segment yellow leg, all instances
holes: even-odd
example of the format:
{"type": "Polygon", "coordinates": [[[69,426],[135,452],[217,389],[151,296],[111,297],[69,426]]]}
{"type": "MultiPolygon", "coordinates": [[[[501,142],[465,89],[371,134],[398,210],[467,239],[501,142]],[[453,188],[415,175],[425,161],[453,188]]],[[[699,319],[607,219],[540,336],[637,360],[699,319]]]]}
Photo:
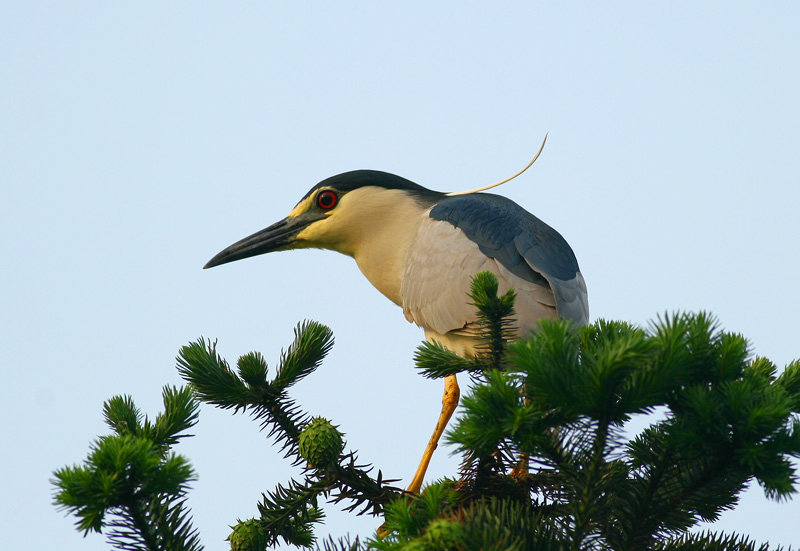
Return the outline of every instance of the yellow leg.
{"type": "Polygon", "coordinates": [[[528,457],[526,453],[522,453],[518,462],[510,473],[510,477],[520,479],[526,477],[528,474],[529,468],[529,464],[528,457]]]}
{"type": "Polygon", "coordinates": [[[406,492],[417,494],[420,492],[424,477],[433,454],[434,450],[437,448],[438,442],[445,429],[450,418],[458,405],[460,393],[455,374],[445,378],[445,384],[444,393],[442,401],[442,410],[430,440],[422,457],[422,459],[409,487],[406,492]]]}

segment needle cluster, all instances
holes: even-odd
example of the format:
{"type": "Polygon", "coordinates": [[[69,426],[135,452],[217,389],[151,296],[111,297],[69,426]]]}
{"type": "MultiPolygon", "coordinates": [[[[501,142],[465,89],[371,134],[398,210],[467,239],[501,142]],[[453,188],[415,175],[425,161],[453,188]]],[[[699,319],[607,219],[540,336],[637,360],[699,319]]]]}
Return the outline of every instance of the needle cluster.
{"type": "Polygon", "coordinates": [[[114,433],[96,439],[84,464],[59,469],[54,473],[55,501],[57,506],[75,515],[77,529],[85,533],[107,531],[109,543],[118,549],[133,551],[150,550],[198,551],[202,548],[185,504],[188,486],[196,477],[186,458],[172,453],[171,449],[197,421],[198,405],[190,389],[165,387],[163,393],[164,411],[152,423],[140,411],[129,396],[117,396],[105,402],[103,412],[106,423],[114,433]]]}

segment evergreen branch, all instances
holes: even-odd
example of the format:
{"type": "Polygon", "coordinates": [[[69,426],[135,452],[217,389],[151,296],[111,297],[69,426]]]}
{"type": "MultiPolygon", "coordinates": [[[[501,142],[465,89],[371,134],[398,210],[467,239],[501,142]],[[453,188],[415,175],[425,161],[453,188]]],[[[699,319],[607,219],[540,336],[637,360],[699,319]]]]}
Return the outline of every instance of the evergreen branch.
{"type": "Polygon", "coordinates": [[[356,455],[352,452],[340,459],[339,464],[334,466],[328,471],[326,479],[330,485],[337,487],[332,503],[339,503],[346,500],[351,502],[344,510],[351,511],[361,508],[358,514],[364,514],[368,512],[373,515],[381,514],[385,506],[404,493],[401,489],[392,485],[398,479],[383,479],[382,471],[378,471],[377,478],[373,479],[369,474],[374,468],[368,465],[357,465],[356,455]]]}
{"type": "MultiPolygon", "coordinates": [[[[634,476],[617,495],[620,502],[629,502],[624,509],[632,511],[631,516],[621,515],[618,522],[627,532],[626,541],[647,541],[659,532],[680,532],[692,526],[698,519],[715,520],[722,511],[735,506],[737,495],[751,476],[757,476],[763,485],[768,475],[756,471],[742,456],[744,441],[734,445],[727,439],[709,433],[707,424],[701,424],[690,418],[668,420],[646,431],[631,443],[629,450],[634,476]]],[[[785,491],[792,490],[794,482],[792,471],[787,461],[779,454],[773,454],[774,462],[764,470],[778,478],[785,491]]],[[[721,426],[730,426],[730,419],[720,418],[721,426]]],[[[770,438],[757,445],[764,446],[773,441],[770,438]]],[[[729,409],[722,403],[714,402],[723,410],[729,409]]],[[[690,413],[695,406],[689,406],[683,413],[690,413]]],[[[762,440],[763,435],[754,436],[755,440],[762,440]]],[[[778,444],[784,452],[787,448],[782,444],[778,444]]]]}
{"type": "Polygon", "coordinates": [[[648,547],[656,535],[662,530],[672,531],[685,529],[691,525],[691,518],[680,510],[671,510],[671,501],[669,494],[680,494],[680,489],[674,484],[663,484],[664,479],[669,476],[674,476],[674,450],[669,444],[663,423],[648,428],[628,445],[629,465],[631,469],[631,477],[618,488],[613,497],[616,507],[621,513],[617,522],[611,522],[604,527],[607,540],[613,545],[621,549],[644,549],[648,547]]]}
{"type": "Polygon", "coordinates": [[[800,360],[789,363],[774,383],[784,390],[791,400],[791,411],[794,413],[800,413],[800,360]]]}
{"type": "Polygon", "coordinates": [[[200,399],[223,409],[233,409],[236,413],[248,405],[251,395],[247,386],[230,368],[225,360],[216,353],[216,345],[202,339],[181,348],[177,361],[179,374],[190,384],[200,399]]]}
{"type": "Polygon", "coordinates": [[[644,412],[655,405],[654,400],[657,389],[644,387],[645,380],[640,379],[635,391],[631,390],[633,374],[642,372],[650,356],[653,346],[642,331],[623,323],[599,321],[592,325],[584,328],[579,332],[582,376],[582,395],[580,414],[586,415],[603,423],[608,422],[621,423],[626,421],[631,414],[644,412]]]}
{"type": "Polygon", "coordinates": [[[366,550],[366,547],[362,544],[357,536],[354,541],[350,541],[349,535],[334,541],[331,536],[322,541],[322,551],[359,551],[366,550]]]}
{"type": "Polygon", "coordinates": [[[448,443],[457,444],[457,451],[478,457],[486,457],[494,453],[504,439],[515,436],[515,426],[517,422],[519,409],[524,407],[522,394],[520,392],[514,375],[496,370],[486,372],[486,383],[475,388],[473,393],[463,399],[462,404],[465,414],[447,434],[446,438],[448,443]]]}
{"type": "Polygon", "coordinates": [[[516,335],[516,329],[513,317],[515,313],[514,306],[516,295],[513,289],[509,289],[504,295],[498,296],[499,285],[497,277],[491,271],[482,271],[474,276],[471,283],[470,297],[478,311],[478,322],[480,343],[476,348],[478,355],[486,364],[486,369],[503,369],[505,365],[505,353],[506,343],[514,339],[516,335]]]}
{"type": "Polygon", "coordinates": [[[144,417],[141,412],[135,405],[131,396],[126,395],[113,397],[104,403],[103,412],[104,420],[109,427],[118,435],[128,434],[137,435],[144,417]]]}
{"type": "Polygon", "coordinates": [[[463,536],[465,541],[471,542],[469,549],[504,549],[534,549],[538,551],[561,551],[566,549],[565,526],[562,518],[550,516],[544,510],[536,510],[526,507],[521,503],[498,499],[474,502],[464,513],[465,521],[463,536]]]}
{"type": "Polygon", "coordinates": [[[277,396],[270,392],[264,392],[251,404],[254,417],[261,422],[261,431],[269,428],[268,437],[274,438],[281,447],[280,451],[287,457],[294,456],[293,465],[300,465],[303,460],[299,452],[298,442],[302,427],[310,422],[311,416],[300,409],[293,400],[281,393],[277,396]]]}
{"type": "Polygon", "coordinates": [[[733,468],[727,461],[707,458],[686,463],[666,449],[663,457],[647,469],[634,472],[632,477],[614,495],[614,505],[617,510],[626,513],[620,515],[612,532],[617,528],[622,531],[610,541],[621,541],[621,547],[632,546],[640,548],[653,542],[658,535],[681,533],[702,520],[715,520],[722,511],[731,508],[737,501],[736,495],[743,487],[747,477],[733,468]]]}
{"type": "Polygon", "coordinates": [[[163,392],[164,413],[158,415],[152,429],[151,437],[155,443],[168,448],[178,443],[179,439],[193,436],[188,434],[181,434],[196,424],[199,416],[199,404],[194,398],[193,390],[188,387],[177,388],[165,386],[163,392]]]}
{"type": "MultiPolygon", "coordinates": [[[[685,534],[674,540],[657,542],[653,549],[655,551],[769,551],[769,544],[763,544],[759,546],[745,536],[718,534],[706,531],[706,532],[691,534],[685,534]]],[[[772,551],[781,551],[781,547],[775,549],[772,551]]]]}
{"type": "Polygon", "coordinates": [[[307,321],[296,327],[294,342],[286,352],[282,354],[279,369],[272,386],[277,391],[282,391],[300,380],[315,370],[333,346],[333,336],[331,330],[327,327],[314,321],[307,321]]]}
{"type": "Polygon", "coordinates": [[[109,529],[108,540],[118,548],[128,550],[156,550],[197,551],[201,549],[196,531],[192,528],[190,518],[184,506],[189,483],[195,479],[194,471],[185,459],[170,452],[170,447],[181,437],[181,433],[197,421],[197,405],[190,390],[164,387],[165,412],[159,416],[153,426],[141,415],[129,397],[114,397],[103,406],[107,423],[118,433],[97,439],[82,466],[68,467],[55,471],[53,483],[56,487],[55,504],[77,516],[76,528],[85,533],[109,529]]]}
{"type": "Polygon", "coordinates": [[[619,477],[607,477],[606,448],[609,428],[608,423],[596,422],[593,433],[591,452],[586,454],[586,459],[582,468],[573,475],[574,498],[570,508],[572,519],[570,530],[573,549],[578,550],[583,549],[585,542],[596,539],[597,535],[595,528],[599,520],[603,518],[604,510],[608,510],[608,500],[619,477]]]}
{"type": "Polygon", "coordinates": [[[267,539],[267,546],[277,545],[279,538],[288,544],[300,547],[310,547],[314,542],[314,537],[311,525],[322,520],[324,516],[321,510],[316,508],[318,496],[327,489],[326,482],[322,480],[312,480],[308,478],[302,484],[292,480],[288,487],[278,485],[275,490],[264,495],[258,506],[261,517],[259,521],[260,526],[267,539]]]}
{"type": "Polygon", "coordinates": [[[237,363],[239,375],[250,387],[260,387],[266,385],[267,380],[268,366],[261,353],[257,352],[251,352],[240,357],[237,363]]]}
{"type": "Polygon", "coordinates": [[[426,494],[416,497],[399,499],[387,508],[385,527],[389,534],[379,539],[370,540],[367,544],[368,548],[380,551],[399,551],[414,549],[456,549],[462,551],[512,551],[532,549],[544,551],[562,551],[565,547],[566,540],[562,524],[540,511],[535,511],[521,503],[500,499],[481,499],[462,506],[453,506],[441,492],[445,487],[432,486],[426,494]]]}
{"type": "MultiPolygon", "coordinates": [[[[452,512],[455,508],[455,504],[451,502],[453,495],[451,481],[443,481],[442,483],[431,485],[420,495],[405,495],[388,504],[385,510],[385,518],[384,529],[386,537],[368,542],[368,547],[381,550],[394,550],[405,549],[407,545],[424,534],[426,530],[431,531],[431,524],[452,512]]],[[[446,546],[439,544],[435,549],[446,548],[454,548],[453,545],[446,546]]],[[[417,546],[426,549],[430,547],[424,546],[417,546]]]]}
{"type": "Polygon", "coordinates": [[[215,347],[203,339],[182,348],[178,361],[178,371],[190,383],[202,400],[225,409],[249,409],[255,418],[260,421],[263,429],[269,428],[268,436],[276,438],[287,457],[293,455],[295,465],[301,462],[297,446],[300,429],[309,419],[285,393],[287,388],[316,369],[333,344],[332,334],[328,328],[314,322],[306,322],[295,328],[295,339],[287,352],[282,354],[276,377],[273,381],[266,381],[267,365],[260,353],[252,352],[242,356],[237,363],[239,376],[231,370],[226,361],[217,354],[215,347]]]}
{"type": "Polygon", "coordinates": [[[583,397],[588,395],[588,385],[585,372],[582,368],[578,335],[571,331],[568,323],[541,320],[539,331],[533,339],[516,341],[508,346],[509,360],[516,370],[521,371],[524,375],[524,391],[525,395],[536,400],[539,409],[545,411],[554,410],[559,412],[568,419],[578,417],[583,410],[583,397]]]}
{"type": "Polygon", "coordinates": [[[275,379],[266,383],[266,364],[261,357],[253,354],[240,358],[239,365],[240,373],[248,378],[253,391],[247,403],[255,418],[261,421],[262,430],[269,428],[268,437],[275,437],[286,457],[294,456],[293,464],[298,465],[303,461],[299,453],[298,442],[301,428],[310,421],[310,416],[300,410],[292,399],[287,396],[286,389],[315,370],[333,346],[333,337],[329,328],[316,322],[308,321],[296,327],[294,340],[288,351],[282,354],[275,379]]]}
{"type": "Polygon", "coordinates": [[[149,503],[122,509],[119,513],[119,518],[108,525],[110,529],[108,542],[120,550],[141,551],[201,551],[198,531],[192,527],[185,508],[185,500],[156,500],[149,503]]]}
{"type": "Polygon", "coordinates": [[[433,342],[424,341],[417,349],[414,356],[415,365],[421,371],[422,375],[428,378],[441,378],[465,372],[474,373],[480,373],[484,371],[485,363],[465,358],[454,353],[437,341],[433,342]]]}

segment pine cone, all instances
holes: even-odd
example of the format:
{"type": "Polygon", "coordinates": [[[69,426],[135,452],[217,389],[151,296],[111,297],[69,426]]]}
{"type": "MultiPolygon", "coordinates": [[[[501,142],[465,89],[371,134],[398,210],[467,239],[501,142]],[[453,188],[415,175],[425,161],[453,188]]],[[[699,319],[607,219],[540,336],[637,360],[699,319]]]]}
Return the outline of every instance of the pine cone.
{"type": "Polygon", "coordinates": [[[323,468],[335,462],[343,450],[344,444],[343,435],[326,419],[319,417],[313,419],[302,431],[299,437],[299,450],[301,455],[308,463],[311,468],[323,468]]]}
{"type": "Polygon", "coordinates": [[[245,521],[239,521],[227,539],[230,543],[231,551],[265,551],[267,546],[267,537],[263,532],[258,521],[254,519],[250,519],[245,521]]]}

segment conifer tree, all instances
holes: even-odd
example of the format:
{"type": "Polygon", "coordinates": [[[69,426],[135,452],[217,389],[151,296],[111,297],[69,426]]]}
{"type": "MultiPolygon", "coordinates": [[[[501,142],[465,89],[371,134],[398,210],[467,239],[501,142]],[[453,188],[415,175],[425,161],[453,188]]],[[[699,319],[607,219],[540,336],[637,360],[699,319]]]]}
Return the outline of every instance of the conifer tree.
{"type": "Polygon", "coordinates": [[[573,550],[738,551],[770,549],[737,534],[688,533],[699,521],[712,521],[736,505],[740,493],[751,480],[759,484],[770,499],[786,499],[796,492],[796,475],[791,459],[800,456],[800,361],[788,365],[780,375],[769,360],[752,356],[745,338],[719,330],[716,321],[707,313],[668,315],[645,328],[603,319],[579,329],[563,321],[543,321],[537,334],[528,340],[512,341],[514,291],[498,296],[497,280],[488,272],[476,275],[470,297],[480,312],[483,340],[474,359],[461,358],[435,343],[421,344],[414,359],[423,376],[434,378],[467,373],[474,383],[446,440],[463,456],[462,469],[451,478],[433,482],[418,496],[407,495],[348,451],[336,426],[303,410],[288,394],[293,384],[315,371],[334,342],[329,329],[312,321],[300,325],[271,378],[264,358],[257,352],[240,357],[235,372],[204,338],[181,349],[177,367],[191,389],[165,389],[165,413],[150,425],[126,397],[106,402],[106,420],[116,434],[98,440],[84,466],[56,471],[56,502],[78,516],[78,530],[109,530],[109,541],[119,549],[200,549],[184,507],[186,487],[194,475],[187,462],[169,450],[197,420],[194,398],[224,409],[249,413],[275,440],[285,457],[303,469],[302,476],[263,494],[258,518],[238,522],[229,538],[233,550],[263,550],[283,543],[329,550],[573,550]],[[355,514],[375,514],[382,529],[366,541],[316,541],[313,526],[323,518],[323,502],[343,502],[355,514]],[[638,434],[629,434],[630,419],[656,411],[661,415],[638,434]]]}
{"type": "Polygon", "coordinates": [[[76,528],[85,533],[106,531],[110,545],[123,550],[154,550],[197,551],[201,549],[196,531],[192,526],[185,504],[187,486],[195,477],[194,472],[186,459],[171,452],[172,448],[197,421],[198,405],[190,389],[165,387],[163,392],[164,412],[151,423],[140,411],[129,396],[115,396],[104,404],[104,419],[114,433],[97,439],[83,465],[62,468],[55,472],[56,504],[78,517],[76,528]]]}

